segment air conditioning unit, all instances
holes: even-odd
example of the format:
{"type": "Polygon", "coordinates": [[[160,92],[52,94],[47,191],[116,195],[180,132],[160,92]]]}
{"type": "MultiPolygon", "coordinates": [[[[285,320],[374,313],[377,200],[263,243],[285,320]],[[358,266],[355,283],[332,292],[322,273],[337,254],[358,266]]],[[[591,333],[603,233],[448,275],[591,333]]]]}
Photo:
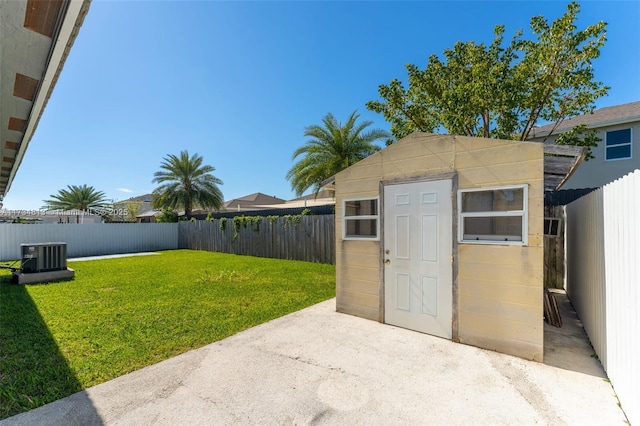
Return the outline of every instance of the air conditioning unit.
{"type": "Polygon", "coordinates": [[[21,273],[34,273],[54,271],[67,271],[67,247],[66,243],[58,242],[52,243],[21,244],[21,273]]]}

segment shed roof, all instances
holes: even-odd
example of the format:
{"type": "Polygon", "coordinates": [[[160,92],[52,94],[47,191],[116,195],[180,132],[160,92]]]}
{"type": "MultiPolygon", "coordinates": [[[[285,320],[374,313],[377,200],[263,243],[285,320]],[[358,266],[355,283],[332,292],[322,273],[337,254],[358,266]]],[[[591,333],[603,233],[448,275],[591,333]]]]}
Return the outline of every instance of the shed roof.
{"type": "Polygon", "coordinates": [[[572,175],[584,159],[587,151],[586,147],[545,144],[544,144],[544,185],[545,191],[558,190],[572,175]]]}

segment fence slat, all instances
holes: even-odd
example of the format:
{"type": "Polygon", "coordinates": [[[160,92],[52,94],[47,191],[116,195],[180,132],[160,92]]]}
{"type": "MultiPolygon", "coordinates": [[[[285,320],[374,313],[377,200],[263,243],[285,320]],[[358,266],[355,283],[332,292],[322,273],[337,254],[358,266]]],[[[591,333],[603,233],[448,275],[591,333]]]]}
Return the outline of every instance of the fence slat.
{"type": "Polygon", "coordinates": [[[220,227],[220,218],[209,221],[183,222],[179,223],[180,247],[201,250],[264,257],[306,261],[320,263],[334,263],[335,237],[334,239],[335,223],[334,215],[312,215],[303,217],[299,224],[288,222],[285,218],[280,217],[272,223],[268,218],[262,218],[257,231],[255,229],[255,224],[240,228],[238,238],[233,242],[233,221],[228,219],[224,232],[220,227]]]}

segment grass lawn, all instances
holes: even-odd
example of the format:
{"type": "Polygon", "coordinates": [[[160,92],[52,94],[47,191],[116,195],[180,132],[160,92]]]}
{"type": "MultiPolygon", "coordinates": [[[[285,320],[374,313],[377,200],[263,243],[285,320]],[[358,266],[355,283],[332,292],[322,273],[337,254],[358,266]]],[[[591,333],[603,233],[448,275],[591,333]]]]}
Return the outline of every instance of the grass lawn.
{"type": "Polygon", "coordinates": [[[234,334],[248,328],[335,296],[335,267],[331,265],[176,249],[156,255],[68,263],[76,272],[76,280],[42,285],[11,285],[9,270],[0,270],[0,419],[40,406],[78,391],[234,334]]]}

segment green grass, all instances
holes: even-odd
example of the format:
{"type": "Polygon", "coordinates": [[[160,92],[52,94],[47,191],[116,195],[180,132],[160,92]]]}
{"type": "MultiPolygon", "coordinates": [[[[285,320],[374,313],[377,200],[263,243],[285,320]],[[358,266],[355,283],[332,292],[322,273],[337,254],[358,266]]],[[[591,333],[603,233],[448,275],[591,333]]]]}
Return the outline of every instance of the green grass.
{"type": "Polygon", "coordinates": [[[0,419],[34,408],[92,386],[190,350],[224,338],[248,328],[335,296],[335,266],[295,261],[278,260],[198,251],[178,250],[163,252],[159,255],[68,263],[77,272],[74,281],[25,286],[8,284],[11,272],[0,269],[0,419]]]}

